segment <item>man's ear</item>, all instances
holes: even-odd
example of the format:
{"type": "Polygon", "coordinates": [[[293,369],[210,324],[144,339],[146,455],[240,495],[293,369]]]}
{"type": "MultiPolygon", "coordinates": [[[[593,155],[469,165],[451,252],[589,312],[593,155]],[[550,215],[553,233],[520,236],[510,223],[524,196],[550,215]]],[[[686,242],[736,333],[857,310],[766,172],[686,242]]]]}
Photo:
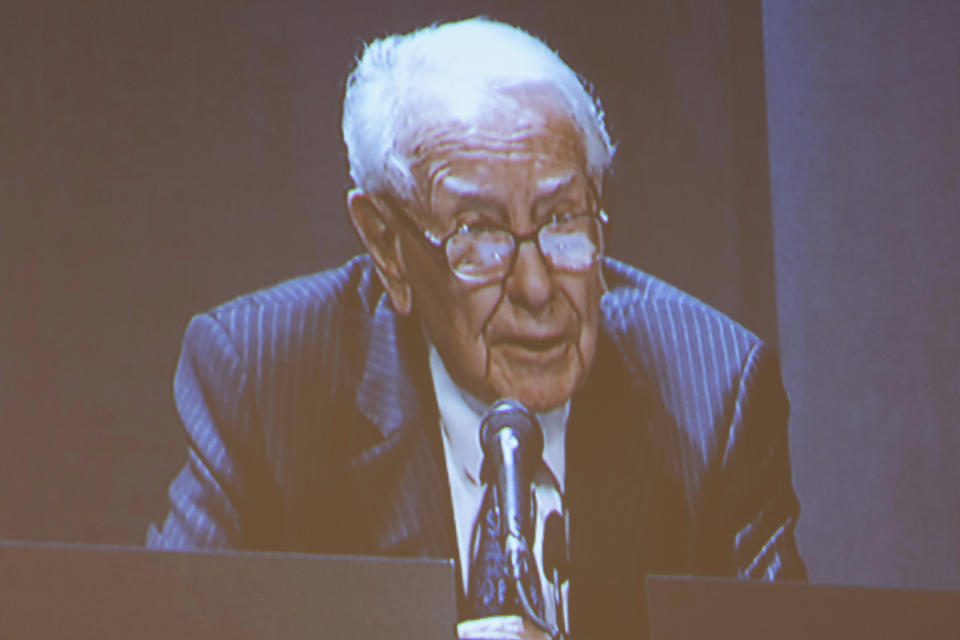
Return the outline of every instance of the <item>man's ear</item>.
{"type": "Polygon", "coordinates": [[[355,187],[347,192],[347,207],[350,217],[359,236],[376,265],[378,275],[396,311],[402,315],[408,315],[412,308],[412,291],[408,280],[400,246],[400,238],[390,225],[382,209],[385,205],[380,200],[355,187]]]}

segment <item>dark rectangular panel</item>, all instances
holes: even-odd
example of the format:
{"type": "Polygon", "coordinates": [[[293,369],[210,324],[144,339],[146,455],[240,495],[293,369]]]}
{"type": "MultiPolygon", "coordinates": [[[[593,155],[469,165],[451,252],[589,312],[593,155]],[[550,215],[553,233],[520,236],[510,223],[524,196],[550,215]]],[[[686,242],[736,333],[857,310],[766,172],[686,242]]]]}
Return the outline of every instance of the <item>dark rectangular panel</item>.
{"type": "Polygon", "coordinates": [[[453,563],[447,560],[393,559],[237,552],[172,552],[113,547],[0,543],[0,638],[192,639],[333,638],[449,639],[455,637],[456,612],[453,563]]]}
{"type": "Polygon", "coordinates": [[[685,577],[649,576],[647,582],[650,640],[688,640],[710,638],[801,640],[822,640],[864,638],[875,640],[897,640],[912,638],[955,640],[960,637],[960,592],[728,580],[685,577]]]}

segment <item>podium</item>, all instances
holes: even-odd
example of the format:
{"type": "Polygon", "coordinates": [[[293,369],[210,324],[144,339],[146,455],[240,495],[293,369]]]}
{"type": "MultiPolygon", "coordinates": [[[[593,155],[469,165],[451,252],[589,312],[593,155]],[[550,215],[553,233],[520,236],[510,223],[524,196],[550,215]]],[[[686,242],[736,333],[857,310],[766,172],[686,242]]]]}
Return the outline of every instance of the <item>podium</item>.
{"type": "MultiPolygon", "coordinates": [[[[139,548],[62,544],[0,542],[0,639],[86,640],[151,639],[213,640],[218,639],[453,640],[457,629],[455,568],[450,560],[394,559],[278,553],[158,551],[139,548]]],[[[803,640],[893,639],[960,640],[960,592],[760,582],[684,577],[648,576],[647,583],[650,640],[690,640],[708,638],[803,640]]],[[[627,640],[583,637],[573,640],[627,640]]]]}
{"type": "Polygon", "coordinates": [[[141,640],[267,640],[328,639],[452,640],[456,626],[455,572],[452,561],[260,553],[155,551],[138,548],[0,542],[0,639],[141,640]]]}
{"type": "Polygon", "coordinates": [[[705,638],[735,638],[739,640],[913,640],[960,640],[960,592],[827,585],[802,583],[745,581],[672,576],[648,576],[646,582],[649,617],[650,640],[689,640],[705,638]]]}

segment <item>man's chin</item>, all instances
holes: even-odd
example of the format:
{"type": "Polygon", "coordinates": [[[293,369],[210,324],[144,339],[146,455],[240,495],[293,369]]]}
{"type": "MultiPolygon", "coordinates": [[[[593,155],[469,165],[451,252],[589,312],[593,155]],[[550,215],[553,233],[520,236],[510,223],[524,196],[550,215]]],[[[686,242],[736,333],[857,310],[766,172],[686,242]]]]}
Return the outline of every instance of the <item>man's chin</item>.
{"type": "Polygon", "coordinates": [[[556,389],[550,389],[545,392],[537,390],[524,391],[515,395],[514,398],[533,411],[541,413],[553,410],[563,405],[573,395],[573,389],[560,391],[556,389]]]}
{"type": "MultiPolygon", "coordinates": [[[[580,380],[579,367],[558,372],[546,372],[510,371],[499,377],[490,386],[501,398],[506,397],[516,399],[529,409],[539,412],[549,411],[562,405],[571,398],[578,386],[580,380]]],[[[491,373],[497,373],[495,368],[491,373]]]]}

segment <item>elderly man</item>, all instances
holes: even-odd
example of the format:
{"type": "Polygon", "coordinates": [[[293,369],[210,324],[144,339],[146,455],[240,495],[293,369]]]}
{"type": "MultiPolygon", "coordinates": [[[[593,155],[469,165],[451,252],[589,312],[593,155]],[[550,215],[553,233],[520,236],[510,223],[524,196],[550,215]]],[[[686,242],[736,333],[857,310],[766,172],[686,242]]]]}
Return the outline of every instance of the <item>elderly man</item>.
{"type": "Polygon", "coordinates": [[[478,547],[487,511],[478,428],[487,406],[503,397],[513,398],[538,414],[545,446],[531,486],[536,513],[532,544],[543,590],[542,541],[545,515],[555,511],[569,517],[569,610],[573,628],[595,637],[645,634],[643,577],[647,572],[800,579],[806,574],[792,535],[799,507],[792,488],[787,445],[787,405],[774,356],[755,336],[712,309],[640,271],[603,256],[602,178],[614,155],[601,110],[574,73],[544,43],[508,25],[477,18],[376,41],[367,47],[347,83],[342,127],[355,187],[346,195],[348,212],[368,252],[338,269],[295,280],[243,297],[194,318],[187,331],[175,383],[176,402],[192,444],[187,465],[170,487],[171,510],[161,530],[151,529],[147,542],[158,548],[231,548],[458,558],[462,617],[490,614],[475,602],[478,547]]]}

